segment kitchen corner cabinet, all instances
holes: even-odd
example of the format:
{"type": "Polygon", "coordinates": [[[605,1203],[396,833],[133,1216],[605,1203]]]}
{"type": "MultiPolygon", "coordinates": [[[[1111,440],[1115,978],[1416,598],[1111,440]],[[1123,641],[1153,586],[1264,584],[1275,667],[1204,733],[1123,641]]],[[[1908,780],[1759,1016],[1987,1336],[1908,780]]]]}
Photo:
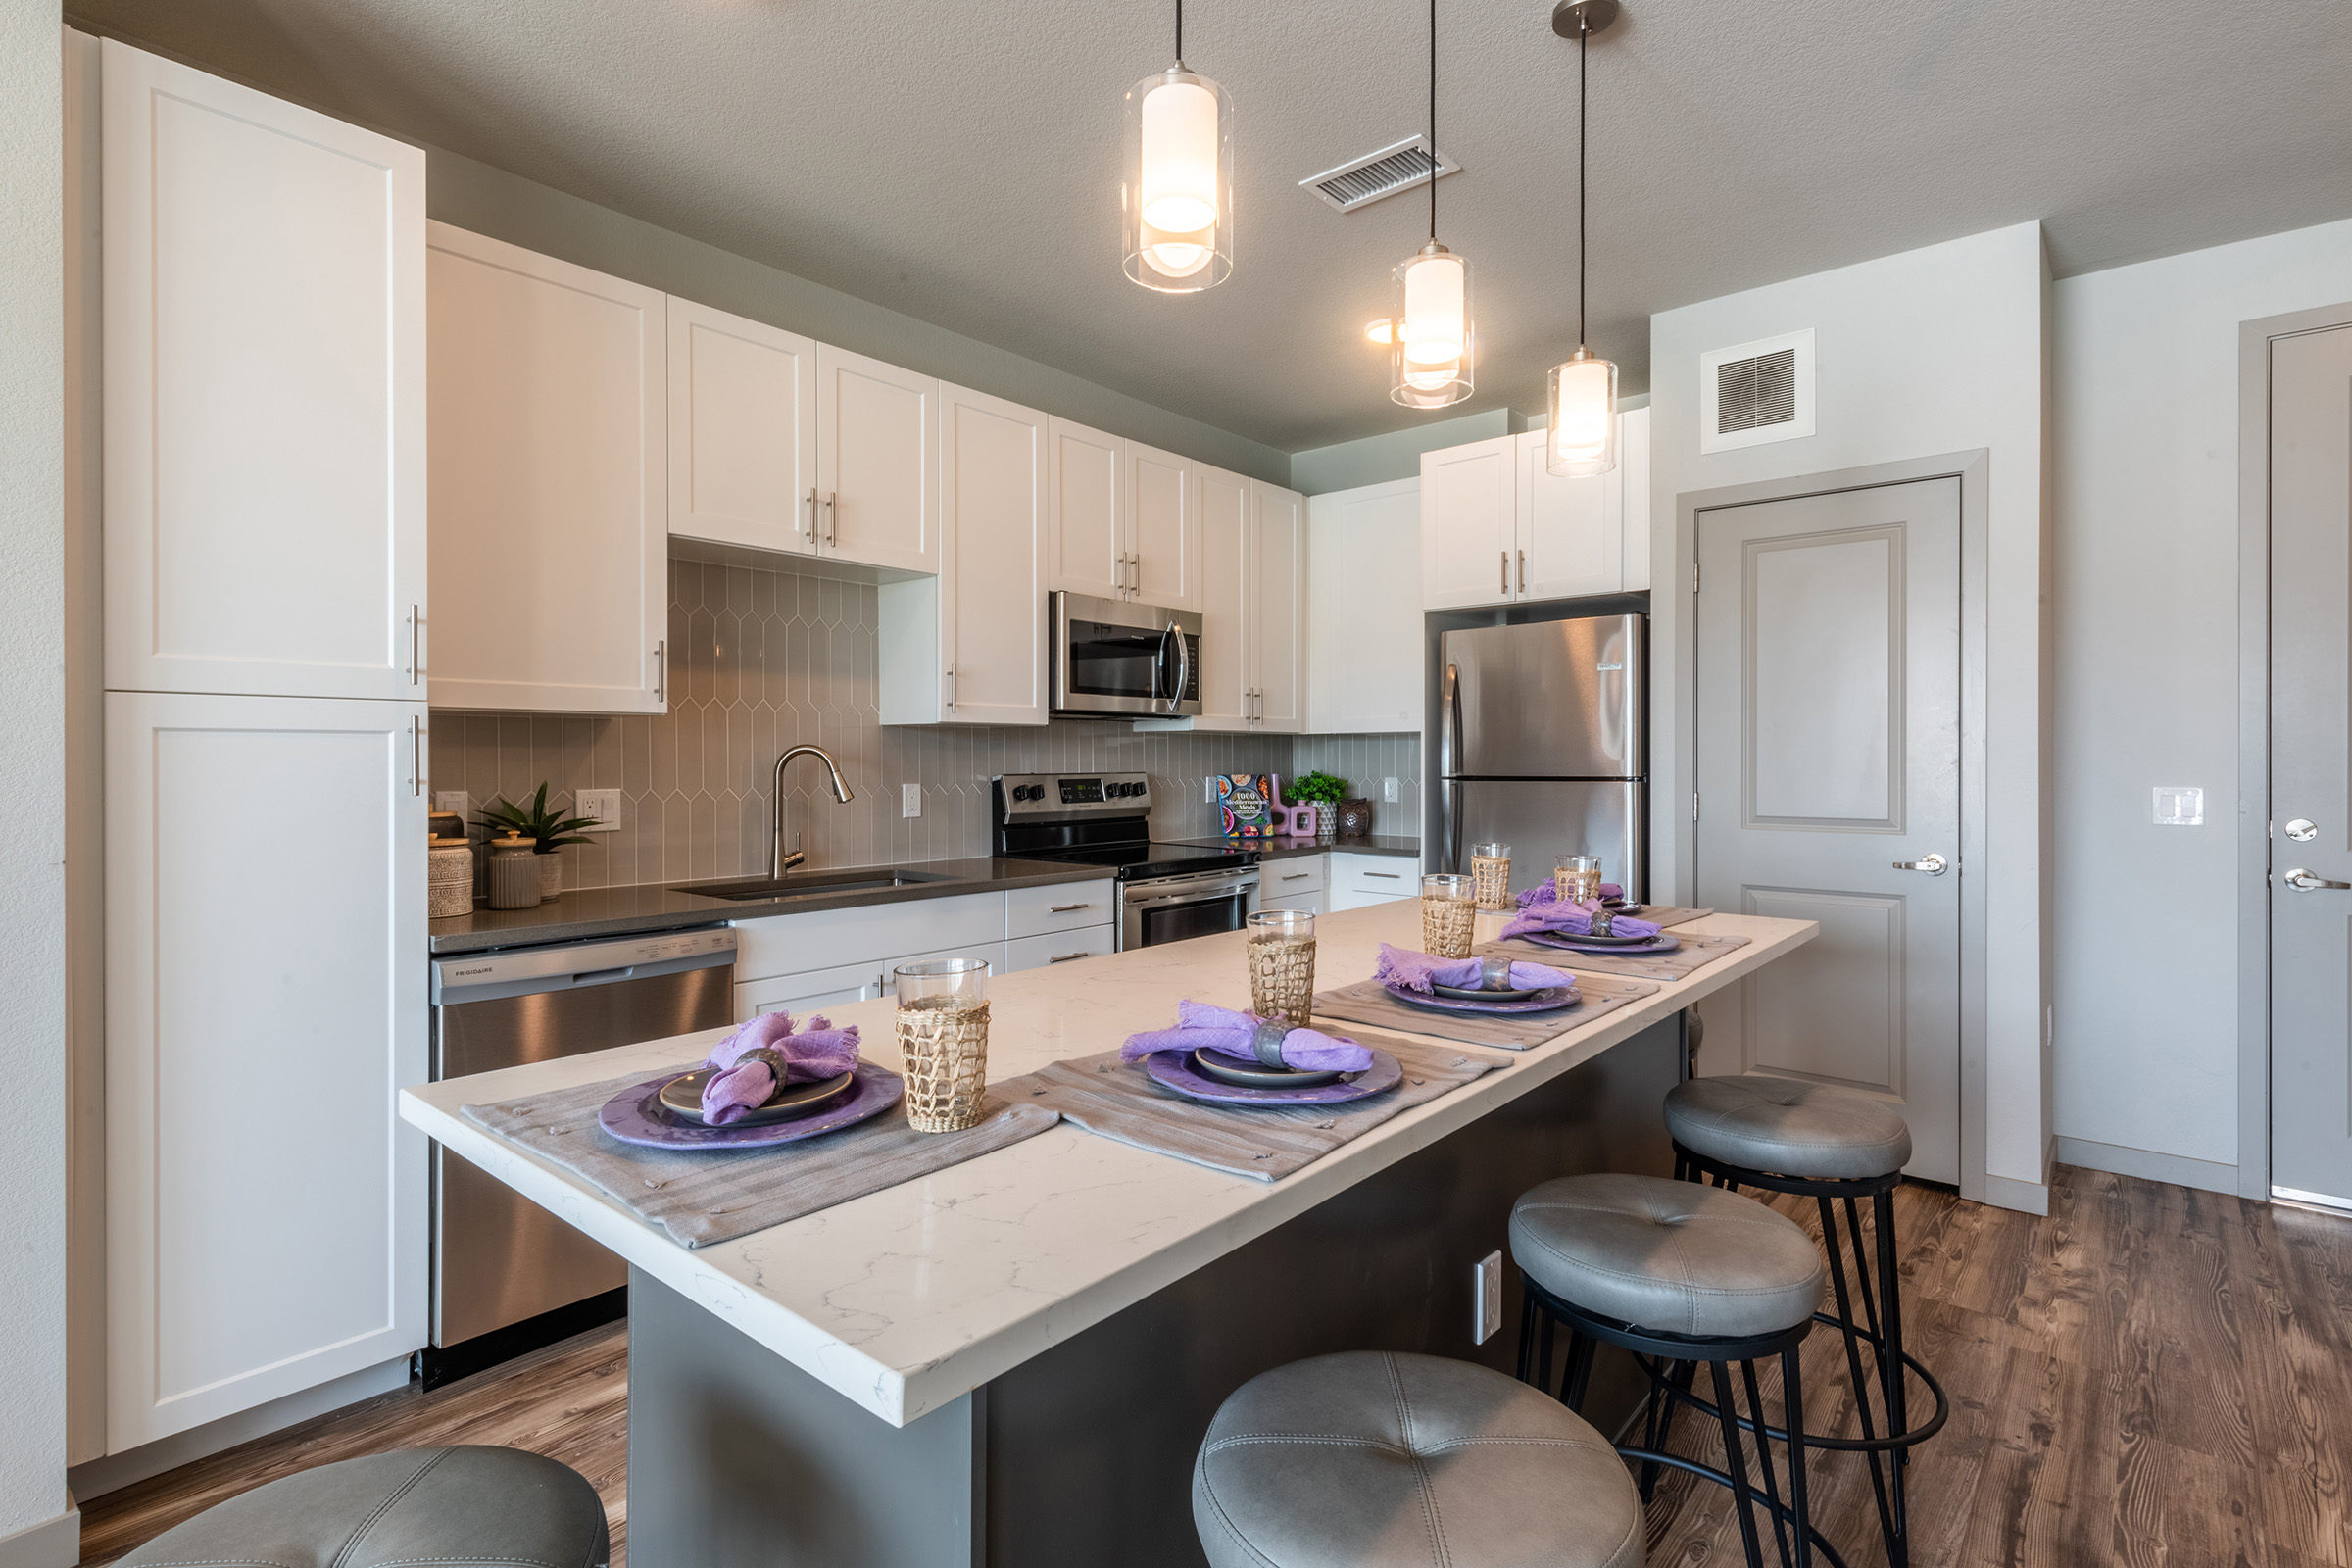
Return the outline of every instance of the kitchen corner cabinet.
{"type": "Polygon", "coordinates": [[[1049,588],[1104,598],[1132,600],[1162,608],[1200,611],[1201,550],[1196,466],[1188,460],[1055,417],[1050,427],[1049,588]]]}
{"type": "Polygon", "coordinates": [[[667,683],[666,298],[658,291],[436,222],[429,228],[431,633],[428,652],[430,701],[434,708],[605,713],[662,712],[667,683]]]}
{"type": "Polygon", "coordinates": [[[426,1139],[395,1114],[397,1089],[426,1078],[425,826],[421,703],[112,692],[106,698],[107,1448],[117,1453],[406,1354],[425,1342],[428,1288],[426,1139]],[[248,810],[256,779],[296,799],[336,803],[332,832],[255,834],[224,829],[248,810]]]}
{"type": "Polygon", "coordinates": [[[668,534],[676,537],[809,557],[818,553],[821,492],[817,480],[816,344],[804,337],[672,296],[666,300],[668,534]]]}
{"type": "Polygon", "coordinates": [[[1307,733],[1336,734],[1418,731],[1423,723],[1424,658],[1420,568],[1420,481],[1407,479],[1318,496],[1307,500],[1309,556],[1314,564],[1306,600],[1308,693],[1307,733]]]}
{"type": "Polygon", "coordinates": [[[420,150],[107,39],[101,46],[104,554],[104,685],[110,689],[398,699],[421,697],[417,640],[426,598],[426,321],[424,157],[420,150]]]}
{"type": "Polygon", "coordinates": [[[882,584],[878,591],[881,720],[889,724],[1044,725],[1048,720],[1045,599],[1050,428],[1049,416],[986,394],[938,383],[941,561],[939,575],[882,584]]]}
{"type": "Polygon", "coordinates": [[[944,514],[938,464],[942,400],[951,389],[930,377],[821,343],[815,347],[817,554],[847,563],[922,573],[941,572],[944,514]]]}
{"type": "Polygon", "coordinates": [[[1423,455],[1420,518],[1424,609],[1463,608],[1608,594],[1647,586],[1647,409],[1620,414],[1620,462],[1608,474],[1575,478],[1554,477],[1545,466],[1544,431],[1530,431],[1423,455]]]}
{"type": "Polygon", "coordinates": [[[1297,732],[1303,727],[1306,681],[1303,600],[1307,569],[1307,542],[1303,500],[1295,492],[1196,464],[1200,494],[1202,569],[1201,710],[1194,727],[1213,731],[1297,732]]]}

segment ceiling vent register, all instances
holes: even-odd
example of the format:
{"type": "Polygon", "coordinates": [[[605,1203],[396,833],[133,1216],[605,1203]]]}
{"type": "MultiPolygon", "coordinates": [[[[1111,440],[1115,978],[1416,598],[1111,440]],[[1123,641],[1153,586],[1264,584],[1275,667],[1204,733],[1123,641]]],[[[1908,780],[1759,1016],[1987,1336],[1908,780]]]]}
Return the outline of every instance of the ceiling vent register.
{"type": "Polygon", "coordinates": [[[1422,188],[1428,183],[1433,159],[1440,178],[1460,171],[1461,165],[1436,150],[1425,135],[1417,135],[1298,182],[1339,212],[1350,212],[1407,190],[1422,188]]]}
{"type": "Polygon", "coordinates": [[[1809,329],[1700,355],[1700,451],[1715,452],[1815,435],[1815,333],[1809,329]]]}

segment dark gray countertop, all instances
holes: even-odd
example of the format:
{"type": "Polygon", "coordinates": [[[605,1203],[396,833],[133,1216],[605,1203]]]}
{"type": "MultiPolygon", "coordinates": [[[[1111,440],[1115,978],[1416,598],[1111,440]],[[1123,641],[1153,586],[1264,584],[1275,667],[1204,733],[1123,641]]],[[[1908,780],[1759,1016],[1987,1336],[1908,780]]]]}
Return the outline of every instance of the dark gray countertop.
{"type": "Polygon", "coordinates": [[[1177,840],[1172,842],[1191,846],[1239,848],[1258,851],[1265,858],[1283,858],[1333,852],[1384,856],[1418,859],[1420,852],[1419,839],[1393,835],[1372,835],[1358,839],[1324,841],[1308,838],[1284,838],[1242,840],[1214,837],[1177,840]]]}
{"type": "MultiPolygon", "coordinates": [[[[902,868],[941,879],[903,886],[752,901],[724,900],[653,885],[568,891],[532,908],[503,911],[479,906],[469,914],[428,921],[430,952],[436,956],[717,924],[777,914],[845,908],[1112,877],[1108,868],[1035,860],[978,858],[906,863],[902,868]]],[[[824,878],[870,867],[804,867],[804,873],[824,878]]]]}

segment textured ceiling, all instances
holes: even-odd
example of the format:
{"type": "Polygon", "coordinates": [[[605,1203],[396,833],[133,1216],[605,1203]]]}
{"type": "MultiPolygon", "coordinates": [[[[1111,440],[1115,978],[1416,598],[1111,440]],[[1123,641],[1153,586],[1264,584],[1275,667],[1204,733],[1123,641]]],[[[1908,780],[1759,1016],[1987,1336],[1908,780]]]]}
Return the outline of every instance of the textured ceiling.
{"type": "MultiPolygon", "coordinates": [[[[1168,0],[70,0],[69,16],[338,113],[456,151],[1291,451],[1426,419],[1387,402],[1385,362],[1360,339],[1361,322],[1388,310],[1389,270],[1423,239],[1425,202],[1408,194],[1343,217],[1296,186],[1299,178],[1410,134],[1423,122],[1426,8],[1412,0],[1192,0],[1186,57],[1236,100],[1239,193],[1235,277],[1202,296],[1157,297],[1123,281],[1116,252],[1120,92],[1170,55],[1168,0]]],[[[1592,342],[1643,386],[1649,312],[2038,217],[2062,274],[2352,216],[2352,3],[2276,0],[2229,9],[2165,0],[1628,0],[1624,20],[1592,47],[1592,342]]],[[[1543,370],[1575,345],[1575,48],[1548,32],[1549,0],[1440,0],[1439,142],[1467,169],[1441,183],[1441,237],[1473,260],[1482,359],[1476,408],[1541,406],[1543,370]]]]}

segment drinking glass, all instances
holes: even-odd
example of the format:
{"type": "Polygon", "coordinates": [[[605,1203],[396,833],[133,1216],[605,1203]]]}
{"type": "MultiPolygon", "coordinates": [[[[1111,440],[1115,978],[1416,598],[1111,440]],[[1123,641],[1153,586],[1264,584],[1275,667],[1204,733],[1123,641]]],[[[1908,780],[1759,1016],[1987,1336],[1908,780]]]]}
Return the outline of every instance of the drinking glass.
{"type": "Polygon", "coordinates": [[[903,1060],[906,1109],[910,1126],[921,1132],[955,1132],[981,1122],[990,1013],[985,992],[990,965],[986,959],[957,958],[903,964],[894,969],[897,996],[896,1034],[903,1060]]]}
{"type": "Polygon", "coordinates": [[[1560,855],[1555,861],[1554,882],[1556,897],[1561,903],[1578,903],[1598,899],[1602,876],[1602,862],[1600,857],[1585,855],[1560,855]]]}
{"type": "Polygon", "coordinates": [[[1510,910],[1515,906],[1510,885],[1511,847],[1508,843],[1489,842],[1472,845],[1472,874],[1475,880],[1477,908],[1487,910],[1510,910]]]}
{"type": "Polygon", "coordinates": [[[1274,910],[1255,912],[1249,917],[1248,953],[1252,1011],[1265,1020],[1280,1020],[1290,1028],[1307,1028],[1312,1009],[1316,947],[1313,913],[1300,910],[1274,910]]]}
{"type": "Polygon", "coordinates": [[[1425,951],[1436,957],[1460,958],[1471,956],[1477,908],[1474,877],[1458,873],[1425,874],[1420,888],[1425,951]]]}

